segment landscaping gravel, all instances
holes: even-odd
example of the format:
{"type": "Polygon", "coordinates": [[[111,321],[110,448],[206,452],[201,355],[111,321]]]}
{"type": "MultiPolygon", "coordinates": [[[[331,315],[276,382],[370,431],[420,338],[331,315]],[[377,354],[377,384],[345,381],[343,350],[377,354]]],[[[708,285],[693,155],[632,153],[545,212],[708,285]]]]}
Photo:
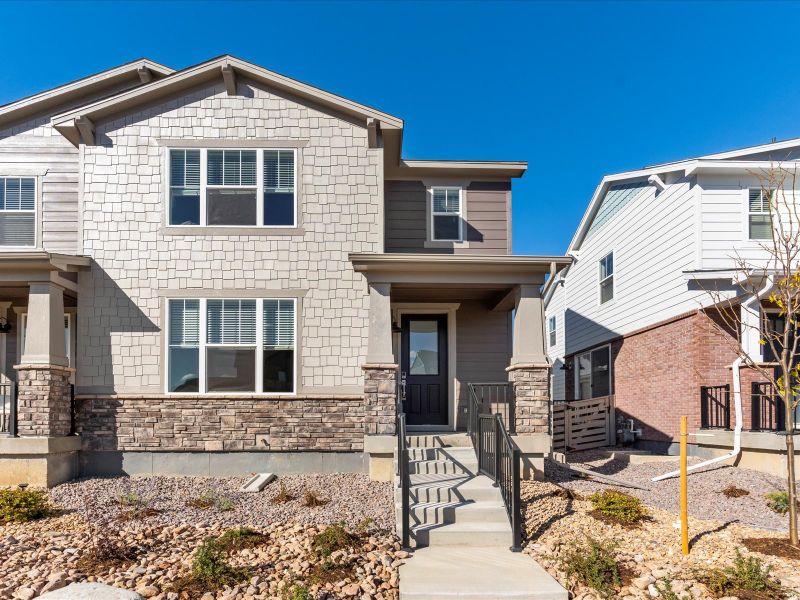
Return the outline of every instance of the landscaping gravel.
{"type": "Polygon", "coordinates": [[[201,527],[229,527],[240,526],[263,527],[276,522],[289,522],[307,525],[329,524],[343,521],[353,527],[367,519],[372,519],[377,527],[388,530],[394,527],[394,503],[391,483],[373,482],[363,474],[305,474],[280,476],[259,493],[244,493],[238,491],[245,478],[233,478],[145,476],[83,479],[59,485],[49,492],[54,505],[69,510],[75,510],[92,523],[115,521],[124,513],[137,509],[153,509],[158,512],[148,517],[148,523],[174,526],[181,523],[189,523],[201,527]],[[216,497],[216,505],[205,509],[189,506],[187,502],[198,499],[204,494],[216,497]],[[306,491],[313,492],[326,502],[322,507],[307,507],[303,505],[306,491]],[[281,484],[294,499],[277,505],[271,501],[280,492],[281,484]],[[120,503],[120,499],[128,499],[127,505],[120,503]]]}
{"type": "MultiPolygon", "coordinates": [[[[769,509],[764,497],[765,493],[787,489],[784,478],[724,464],[710,466],[688,475],[689,514],[693,517],[724,522],[737,522],[753,527],[777,531],[787,531],[787,517],[776,513],[769,509]],[[748,495],[735,498],[728,498],[720,492],[731,484],[748,491],[748,495]]],[[[589,479],[580,479],[562,465],[551,461],[546,462],[546,479],[582,493],[589,493],[608,488],[618,488],[640,498],[647,505],[677,514],[679,510],[679,477],[652,483],[651,478],[679,468],[679,459],[640,464],[631,464],[624,460],[607,458],[603,453],[595,451],[569,454],[568,461],[573,464],[647,489],[625,488],[589,479]]],[[[689,464],[698,463],[700,459],[690,458],[689,464]]]]}
{"type": "MultiPolygon", "coordinates": [[[[785,534],[771,534],[736,523],[722,523],[716,520],[702,520],[694,517],[691,508],[689,517],[690,555],[681,555],[680,532],[673,525],[675,514],[656,508],[649,508],[650,517],[636,527],[624,527],[599,520],[592,515],[593,507],[589,501],[571,498],[551,482],[524,481],[521,487],[526,538],[525,551],[572,592],[572,600],[602,600],[600,594],[578,582],[567,580],[565,560],[575,544],[586,544],[588,538],[600,542],[611,551],[622,572],[622,584],[613,597],[623,600],[646,600],[652,598],[669,598],[709,600],[718,598],[703,584],[704,576],[711,569],[732,566],[738,551],[747,557],[753,556],[770,567],[770,575],[785,588],[786,598],[800,599],[800,560],[773,556],[747,550],[747,539],[785,539],[785,534]],[[670,584],[675,596],[659,593],[670,584]]],[[[750,599],[775,597],[754,594],[738,596],[750,599]]]]}

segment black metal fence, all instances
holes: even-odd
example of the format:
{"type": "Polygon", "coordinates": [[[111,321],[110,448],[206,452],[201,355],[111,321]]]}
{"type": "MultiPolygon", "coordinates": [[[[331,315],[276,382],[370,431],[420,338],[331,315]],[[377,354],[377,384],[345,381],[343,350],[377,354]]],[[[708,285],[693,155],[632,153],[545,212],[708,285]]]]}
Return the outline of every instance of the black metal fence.
{"type": "Polygon", "coordinates": [[[18,392],[17,385],[12,382],[0,384],[0,435],[13,436],[17,436],[17,414],[18,392]]]}
{"type": "Polygon", "coordinates": [[[521,551],[521,500],[520,496],[521,456],[507,431],[502,414],[490,414],[483,412],[483,407],[476,394],[471,393],[469,405],[468,432],[478,459],[479,472],[491,478],[499,488],[503,499],[512,529],[512,542],[511,551],[521,551]]]}
{"type": "Polygon", "coordinates": [[[494,415],[500,414],[507,431],[515,434],[515,406],[513,389],[510,383],[506,382],[487,382],[482,383],[468,383],[470,397],[481,406],[481,413],[494,415]]]}
{"type": "Polygon", "coordinates": [[[719,386],[703,386],[700,388],[701,402],[701,428],[706,429],[730,429],[730,385],[721,385],[719,386]]]}
{"type": "Polygon", "coordinates": [[[785,431],[785,405],[782,399],[775,391],[771,383],[767,382],[752,382],[751,387],[751,429],[755,431],[785,431]]]}
{"type": "Polygon", "coordinates": [[[403,410],[405,395],[405,377],[398,380],[396,392],[396,424],[397,446],[397,473],[401,494],[401,536],[402,548],[410,548],[410,460],[406,427],[406,416],[403,410]]]}

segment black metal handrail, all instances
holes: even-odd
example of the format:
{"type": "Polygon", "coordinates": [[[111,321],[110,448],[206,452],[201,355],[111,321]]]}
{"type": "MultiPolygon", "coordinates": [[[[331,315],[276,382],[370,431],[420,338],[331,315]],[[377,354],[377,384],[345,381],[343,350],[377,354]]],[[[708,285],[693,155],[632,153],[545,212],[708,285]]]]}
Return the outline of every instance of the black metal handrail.
{"type": "Polygon", "coordinates": [[[405,394],[405,377],[398,379],[396,391],[396,424],[397,446],[397,475],[399,479],[401,494],[401,539],[402,547],[406,549],[410,547],[410,461],[406,425],[406,416],[403,409],[405,394]]]}
{"type": "Polygon", "coordinates": [[[18,390],[17,385],[13,382],[9,382],[0,384],[0,435],[16,437],[17,433],[17,418],[18,390]]]}
{"type": "Polygon", "coordinates": [[[506,428],[511,434],[515,433],[515,406],[513,390],[509,382],[473,382],[468,384],[469,392],[471,397],[479,404],[481,413],[492,414],[501,414],[506,428]]]}
{"type": "Polygon", "coordinates": [[[709,386],[701,386],[700,390],[701,428],[706,429],[730,429],[730,385],[709,386]]]}
{"type": "Polygon", "coordinates": [[[482,412],[482,406],[478,397],[471,393],[469,403],[468,432],[477,456],[479,473],[490,477],[500,490],[512,529],[512,551],[517,552],[521,550],[521,499],[520,495],[521,461],[520,451],[516,447],[507,431],[501,414],[487,414],[482,412]]]}

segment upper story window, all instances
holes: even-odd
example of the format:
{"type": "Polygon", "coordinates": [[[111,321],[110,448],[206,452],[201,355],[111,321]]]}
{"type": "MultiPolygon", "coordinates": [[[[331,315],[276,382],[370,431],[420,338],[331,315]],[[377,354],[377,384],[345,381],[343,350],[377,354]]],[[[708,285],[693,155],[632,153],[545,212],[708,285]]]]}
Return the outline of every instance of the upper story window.
{"type": "Polygon", "coordinates": [[[548,321],[548,327],[549,347],[552,347],[556,345],[556,327],[557,325],[555,316],[551,316],[548,321]]]}
{"type": "Polygon", "coordinates": [[[613,299],[614,295],[614,269],[613,252],[610,252],[599,261],[599,276],[600,298],[600,304],[603,304],[613,299]]]}
{"type": "Polygon", "coordinates": [[[463,237],[462,200],[461,188],[455,187],[432,187],[431,192],[432,199],[431,210],[432,214],[431,235],[432,241],[461,241],[463,237]]]}
{"type": "Polygon", "coordinates": [[[192,393],[293,393],[295,389],[295,299],[170,299],[168,313],[168,373],[167,384],[169,392],[192,393]]]}
{"type": "Polygon", "coordinates": [[[36,243],[36,178],[0,177],[0,247],[34,247],[36,243]]]}
{"type": "Polygon", "coordinates": [[[771,205],[774,199],[775,189],[751,188],[748,191],[748,236],[750,240],[767,240],[772,239],[772,228],[771,205]]]}
{"type": "Polygon", "coordinates": [[[175,226],[242,226],[295,227],[297,220],[297,210],[295,176],[295,149],[170,149],[170,173],[169,224],[175,226]]]}

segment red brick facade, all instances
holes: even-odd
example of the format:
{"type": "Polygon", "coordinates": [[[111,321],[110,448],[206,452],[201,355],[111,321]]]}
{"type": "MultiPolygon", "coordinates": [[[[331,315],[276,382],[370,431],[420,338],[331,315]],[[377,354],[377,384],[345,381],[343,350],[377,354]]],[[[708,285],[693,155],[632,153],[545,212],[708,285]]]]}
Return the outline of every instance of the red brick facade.
{"type": "MultiPolygon", "coordinates": [[[[617,415],[635,419],[635,428],[642,428],[642,441],[668,443],[676,441],[680,415],[688,415],[690,431],[700,428],[700,387],[731,384],[731,419],[733,423],[733,392],[731,364],[736,357],[734,336],[721,331],[711,319],[721,323],[717,314],[697,311],[674,318],[611,341],[611,388],[614,395],[617,415]]],[[[764,379],[751,369],[742,369],[741,374],[745,429],[750,427],[750,382],[764,379]]],[[[574,355],[566,358],[571,367],[566,378],[566,399],[574,399],[574,355]]]]}

